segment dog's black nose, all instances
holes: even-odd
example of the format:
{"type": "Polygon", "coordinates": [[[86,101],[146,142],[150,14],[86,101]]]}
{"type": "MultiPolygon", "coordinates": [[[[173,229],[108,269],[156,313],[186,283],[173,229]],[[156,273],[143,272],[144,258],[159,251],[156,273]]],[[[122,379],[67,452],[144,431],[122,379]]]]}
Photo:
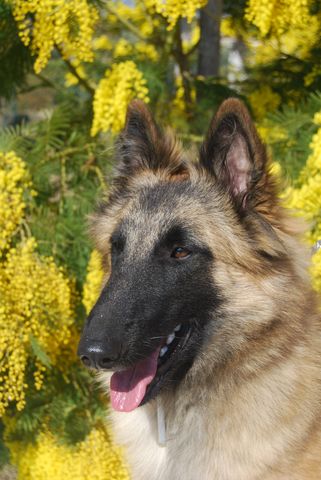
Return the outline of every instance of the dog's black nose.
{"type": "Polygon", "coordinates": [[[120,349],[120,345],[115,342],[110,342],[103,344],[91,341],[88,339],[81,339],[78,349],[78,355],[85,366],[90,368],[101,369],[108,369],[112,368],[115,364],[119,356],[120,349]]]}
{"type": "Polygon", "coordinates": [[[112,364],[113,366],[113,361],[104,355],[104,353],[92,352],[91,352],[86,355],[81,355],[80,358],[83,364],[87,367],[89,367],[97,369],[106,369],[111,368],[112,364]]]}

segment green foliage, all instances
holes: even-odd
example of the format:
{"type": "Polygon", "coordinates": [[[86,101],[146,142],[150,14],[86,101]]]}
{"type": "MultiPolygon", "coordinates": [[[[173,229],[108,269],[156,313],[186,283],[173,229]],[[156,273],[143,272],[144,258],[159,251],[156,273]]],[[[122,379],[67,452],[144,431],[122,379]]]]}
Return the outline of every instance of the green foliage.
{"type": "Polygon", "coordinates": [[[34,336],[30,334],[29,336],[30,340],[30,344],[34,354],[37,359],[44,365],[48,367],[52,366],[51,365],[50,359],[37,340],[34,336]]]}
{"type": "Polygon", "coordinates": [[[234,17],[235,18],[242,19],[246,5],[247,1],[245,0],[240,0],[236,1],[232,0],[225,0],[223,3],[223,12],[234,17]]]}
{"type": "Polygon", "coordinates": [[[321,75],[317,74],[308,86],[305,83],[305,79],[311,70],[311,65],[317,65],[321,54],[321,48],[313,48],[310,52],[310,56],[305,59],[299,58],[293,55],[283,53],[282,56],[276,58],[275,60],[262,65],[252,67],[247,69],[247,73],[251,84],[252,89],[266,83],[266,79],[269,79],[268,83],[273,89],[277,93],[281,96],[284,104],[296,104],[303,100],[306,100],[309,94],[321,89],[321,75]]]}
{"type": "Polygon", "coordinates": [[[237,97],[242,98],[242,96],[233,88],[228,85],[227,82],[219,82],[215,79],[211,78],[205,79],[195,79],[195,85],[198,101],[195,110],[194,132],[198,134],[203,134],[207,129],[213,114],[224,100],[229,97],[237,97]]]}
{"type": "Polygon", "coordinates": [[[3,152],[15,151],[18,155],[24,156],[28,151],[31,146],[32,139],[36,133],[36,126],[31,124],[23,123],[19,125],[6,127],[0,130],[0,150],[3,152]]]}
{"type": "Polygon", "coordinates": [[[321,93],[312,93],[307,99],[300,102],[294,106],[284,106],[281,111],[269,115],[264,125],[272,132],[268,142],[273,154],[273,159],[278,161],[281,165],[286,176],[292,180],[296,180],[301,170],[305,163],[310,151],[309,147],[313,135],[316,131],[317,127],[313,122],[313,118],[316,113],[321,110],[321,93]],[[275,128],[279,131],[273,134],[275,128]]]}
{"type": "Polygon", "coordinates": [[[46,118],[39,122],[0,130],[0,150],[5,151],[14,150],[26,160],[31,174],[33,187],[37,193],[33,206],[27,220],[31,233],[37,238],[40,252],[46,255],[53,255],[58,263],[66,267],[81,283],[84,279],[88,259],[91,248],[86,231],[87,216],[93,209],[97,196],[104,186],[103,178],[111,166],[111,148],[103,142],[93,141],[88,132],[88,125],[82,123],[82,117],[86,118],[86,111],[82,114],[79,109],[79,118],[72,113],[80,106],[72,102],[61,104],[51,112],[47,112],[46,118]]]}
{"type": "Polygon", "coordinates": [[[4,0],[0,0],[0,80],[0,97],[10,98],[13,95],[22,87],[26,85],[26,74],[32,70],[32,60],[29,49],[23,46],[18,36],[17,28],[8,2],[4,0]]]}
{"type": "Polygon", "coordinates": [[[45,427],[64,443],[75,443],[84,439],[89,432],[106,417],[106,402],[102,397],[97,386],[93,382],[88,373],[74,364],[67,374],[62,375],[57,369],[53,369],[47,380],[46,389],[40,391],[34,390],[30,392],[27,406],[22,412],[14,413],[13,422],[9,421],[10,426],[6,434],[6,442],[22,441],[26,443],[34,442],[39,431],[45,427]]]}

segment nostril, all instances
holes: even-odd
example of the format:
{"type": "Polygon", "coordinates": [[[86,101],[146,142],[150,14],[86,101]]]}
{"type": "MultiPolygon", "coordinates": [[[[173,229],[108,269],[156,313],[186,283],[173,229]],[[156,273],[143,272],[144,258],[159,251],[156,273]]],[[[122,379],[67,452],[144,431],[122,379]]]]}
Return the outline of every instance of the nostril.
{"type": "Polygon", "coordinates": [[[104,357],[99,360],[99,364],[100,368],[110,368],[112,361],[111,359],[107,357],[104,357]]]}
{"type": "Polygon", "coordinates": [[[92,364],[92,363],[89,357],[88,357],[84,355],[83,354],[80,358],[82,362],[86,367],[90,367],[92,364]]]}

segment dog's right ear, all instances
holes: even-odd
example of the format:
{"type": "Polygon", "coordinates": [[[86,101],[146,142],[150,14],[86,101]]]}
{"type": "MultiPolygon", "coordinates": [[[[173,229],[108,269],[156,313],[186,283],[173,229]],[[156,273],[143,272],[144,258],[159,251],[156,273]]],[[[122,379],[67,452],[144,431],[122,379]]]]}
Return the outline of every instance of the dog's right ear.
{"type": "Polygon", "coordinates": [[[156,157],[155,146],[159,140],[161,133],[159,128],[155,122],[149,110],[144,102],[140,100],[134,100],[128,106],[125,126],[118,139],[116,146],[116,150],[119,164],[118,166],[122,174],[130,175],[138,170],[156,167],[157,155],[156,157]]]}
{"type": "Polygon", "coordinates": [[[118,175],[124,178],[129,177],[142,171],[147,170],[157,171],[166,170],[169,175],[179,175],[185,168],[181,156],[181,152],[177,143],[171,134],[163,132],[156,123],[152,116],[151,112],[143,101],[137,99],[132,101],[128,107],[125,126],[118,139],[116,146],[116,155],[118,163],[118,175]]]}

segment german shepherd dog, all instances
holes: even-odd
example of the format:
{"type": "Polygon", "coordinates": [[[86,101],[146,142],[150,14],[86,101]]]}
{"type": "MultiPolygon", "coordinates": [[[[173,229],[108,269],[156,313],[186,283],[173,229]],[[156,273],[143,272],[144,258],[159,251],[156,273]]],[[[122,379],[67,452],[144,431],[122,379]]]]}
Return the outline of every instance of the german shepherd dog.
{"type": "Polygon", "coordinates": [[[321,480],[321,321],[316,297],[311,288],[307,269],[309,257],[300,243],[301,227],[289,217],[279,201],[277,183],[270,172],[265,148],[258,136],[246,107],[238,99],[227,99],[221,106],[212,121],[196,162],[191,162],[171,134],[159,129],[146,106],[138,100],[132,102],[127,113],[126,125],[118,140],[116,151],[118,166],[108,200],[100,205],[92,221],[92,233],[110,274],[85,325],[78,352],[84,364],[101,371],[102,382],[110,390],[113,421],[117,442],[126,446],[126,456],[134,480],[321,480]],[[159,438],[159,431],[166,426],[166,437],[159,438]]]}

